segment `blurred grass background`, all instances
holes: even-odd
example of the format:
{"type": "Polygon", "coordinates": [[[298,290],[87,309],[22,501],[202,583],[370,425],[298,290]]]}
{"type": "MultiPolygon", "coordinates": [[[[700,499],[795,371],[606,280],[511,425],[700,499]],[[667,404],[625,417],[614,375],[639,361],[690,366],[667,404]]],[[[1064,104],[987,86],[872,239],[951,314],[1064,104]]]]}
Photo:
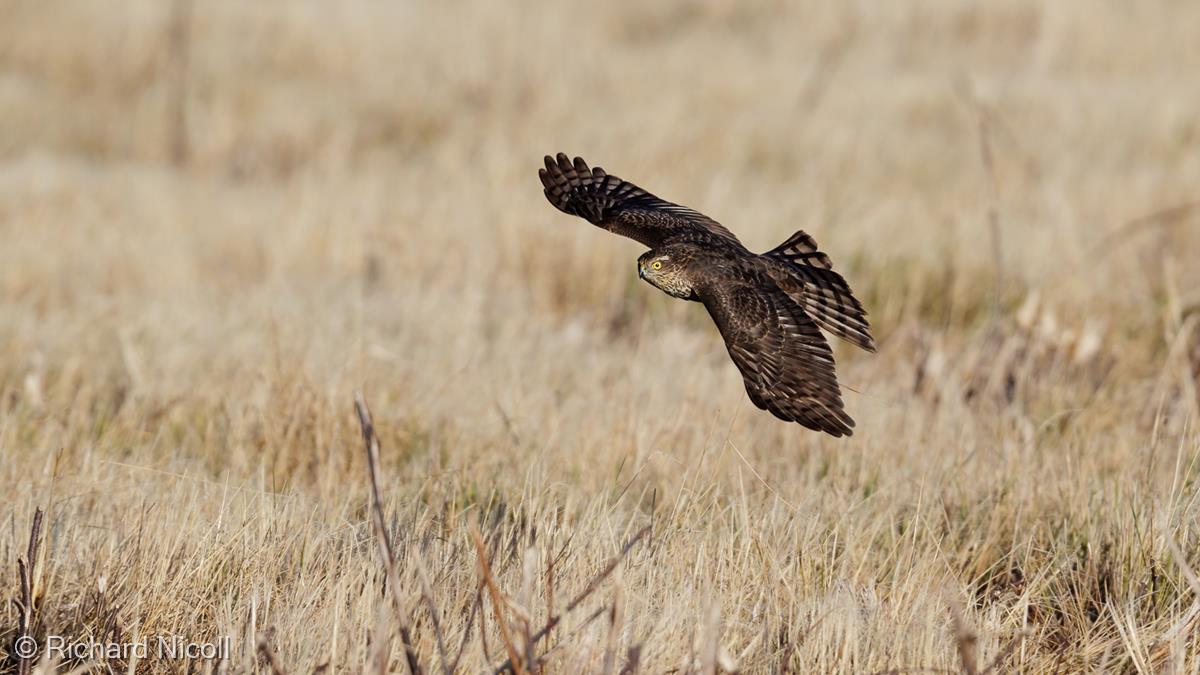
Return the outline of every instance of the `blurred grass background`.
{"type": "MultiPolygon", "coordinates": [[[[636,645],[643,669],[846,672],[963,667],[948,605],[957,603],[979,642],[980,661],[1016,671],[1194,672],[1200,663],[1200,608],[1170,541],[1196,569],[1200,356],[1200,87],[1200,5],[1183,2],[658,3],[128,2],[2,0],[0,10],[0,476],[8,487],[0,564],[16,566],[34,507],[49,509],[37,630],[49,634],[236,636],[231,670],[262,668],[255,637],[265,632],[288,670],[405,668],[399,650],[372,652],[394,636],[368,522],[365,472],[350,393],[365,391],[383,439],[387,502],[424,665],[439,663],[412,556],[425,558],[449,641],[468,640],[462,667],[477,671],[506,659],[489,605],[486,646],[469,620],[478,577],[467,525],[476,520],[498,552],[493,565],[517,617],[539,626],[645,523],[655,532],[589,602],[621,610],[577,633],[556,633],[551,668],[567,673],[628,663],[636,645]],[[751,406],[707,316],[636,281],[637,245],[561,215],[546,203],[535,175],[542,155],[563,150],[716,218],[762,251],[802,228],[813,234],[867,305],[882,349],[874,356],[836,347],[856,436],[840,442],[782,424],[751,406]],[[559,599],[546,593],[550,559],[559,599]]],[[[16,609],[0,610],[0,643],[12,644],[16,609]]]]}

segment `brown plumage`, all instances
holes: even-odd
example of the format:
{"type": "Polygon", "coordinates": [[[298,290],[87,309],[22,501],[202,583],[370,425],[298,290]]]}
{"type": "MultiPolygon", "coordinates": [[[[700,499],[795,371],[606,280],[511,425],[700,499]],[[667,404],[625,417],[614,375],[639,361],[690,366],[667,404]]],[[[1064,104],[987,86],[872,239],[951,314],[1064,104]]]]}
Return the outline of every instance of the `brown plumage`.
{"type": "Polygon", "coordinates": [[[811,236],[799,230],[779,246],[763,254],[750,253],[731,232],[712,219],[692,209],[665,201],[576,157],[573,161],[560,152],[556,158],[548,157],[539,173],[547,199],[559,210],[652,247],[639,258],[639,276],[672,296],[702,302],[716,323],[753,403],[780,418],[836,436],[851,435],[854,422],[844,409],[830,348],[818,326],[870,352],[876,351],[864,309],[811,236]]]}

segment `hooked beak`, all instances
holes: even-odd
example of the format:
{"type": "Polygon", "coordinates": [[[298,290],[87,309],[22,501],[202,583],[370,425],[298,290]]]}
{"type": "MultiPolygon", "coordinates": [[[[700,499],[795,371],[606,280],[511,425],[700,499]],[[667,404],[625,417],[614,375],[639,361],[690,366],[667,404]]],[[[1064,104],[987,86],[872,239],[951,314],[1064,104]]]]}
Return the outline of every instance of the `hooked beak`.
{"type": "Polygon", "coordinates": [[[638,273],[639,279],[645,279],[645,271],[644,266],[643,266],[639,264],[638,269],[638,273]]]}

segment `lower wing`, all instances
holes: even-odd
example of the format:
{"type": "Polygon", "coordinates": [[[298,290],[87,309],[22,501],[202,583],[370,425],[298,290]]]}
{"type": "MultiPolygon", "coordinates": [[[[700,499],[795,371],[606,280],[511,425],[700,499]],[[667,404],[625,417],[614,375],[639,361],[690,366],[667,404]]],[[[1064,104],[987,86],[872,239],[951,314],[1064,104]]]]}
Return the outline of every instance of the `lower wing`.
{"type": "Polygon", "coordinates": [[[851,435],[854,421],[845,411],[836,376],[832,351],[814,321],[786,294],[777,288],[764,288],[749,284],[734,284],[701,299],[720,330],[730,356],[742,374],[747,392],[754,403],[781,419],[838,437],[851,435]]]}

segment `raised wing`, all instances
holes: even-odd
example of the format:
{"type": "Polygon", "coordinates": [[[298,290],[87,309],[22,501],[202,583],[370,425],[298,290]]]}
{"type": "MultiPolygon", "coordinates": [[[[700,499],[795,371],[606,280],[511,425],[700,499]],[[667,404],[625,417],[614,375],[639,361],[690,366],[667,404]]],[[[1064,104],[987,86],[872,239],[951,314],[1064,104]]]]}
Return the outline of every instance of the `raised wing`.
{"type": "Polygon", "coordinates": [[[607,173],[600,167],[589,168],[583,158],[577,157],[572,161],[562,152],[555,157],[545,156],[545,168],[538,171],[545,194],[550,203],[563,212],[581,217],[607,230],[633,239],[653,248],[676,241],[706,242],[729,245],[744,251],[744,247],[732,233],[714,220],[692,209],[663,200],[635,185],[607,173]]]}
{"type": "Polygon", "coordinates": [[[834,369],[834,361],[831,349],[816,325],[795,302],[777,288],[765,289],[756,285],[735,283],[701,299],[720,330],[730,356],[741,372],[747,392],[755,405],[786,421],[794,421],[810,429],[826,432],[836,437],[852,435],[854,421],[845,411],[834,369]]]}

